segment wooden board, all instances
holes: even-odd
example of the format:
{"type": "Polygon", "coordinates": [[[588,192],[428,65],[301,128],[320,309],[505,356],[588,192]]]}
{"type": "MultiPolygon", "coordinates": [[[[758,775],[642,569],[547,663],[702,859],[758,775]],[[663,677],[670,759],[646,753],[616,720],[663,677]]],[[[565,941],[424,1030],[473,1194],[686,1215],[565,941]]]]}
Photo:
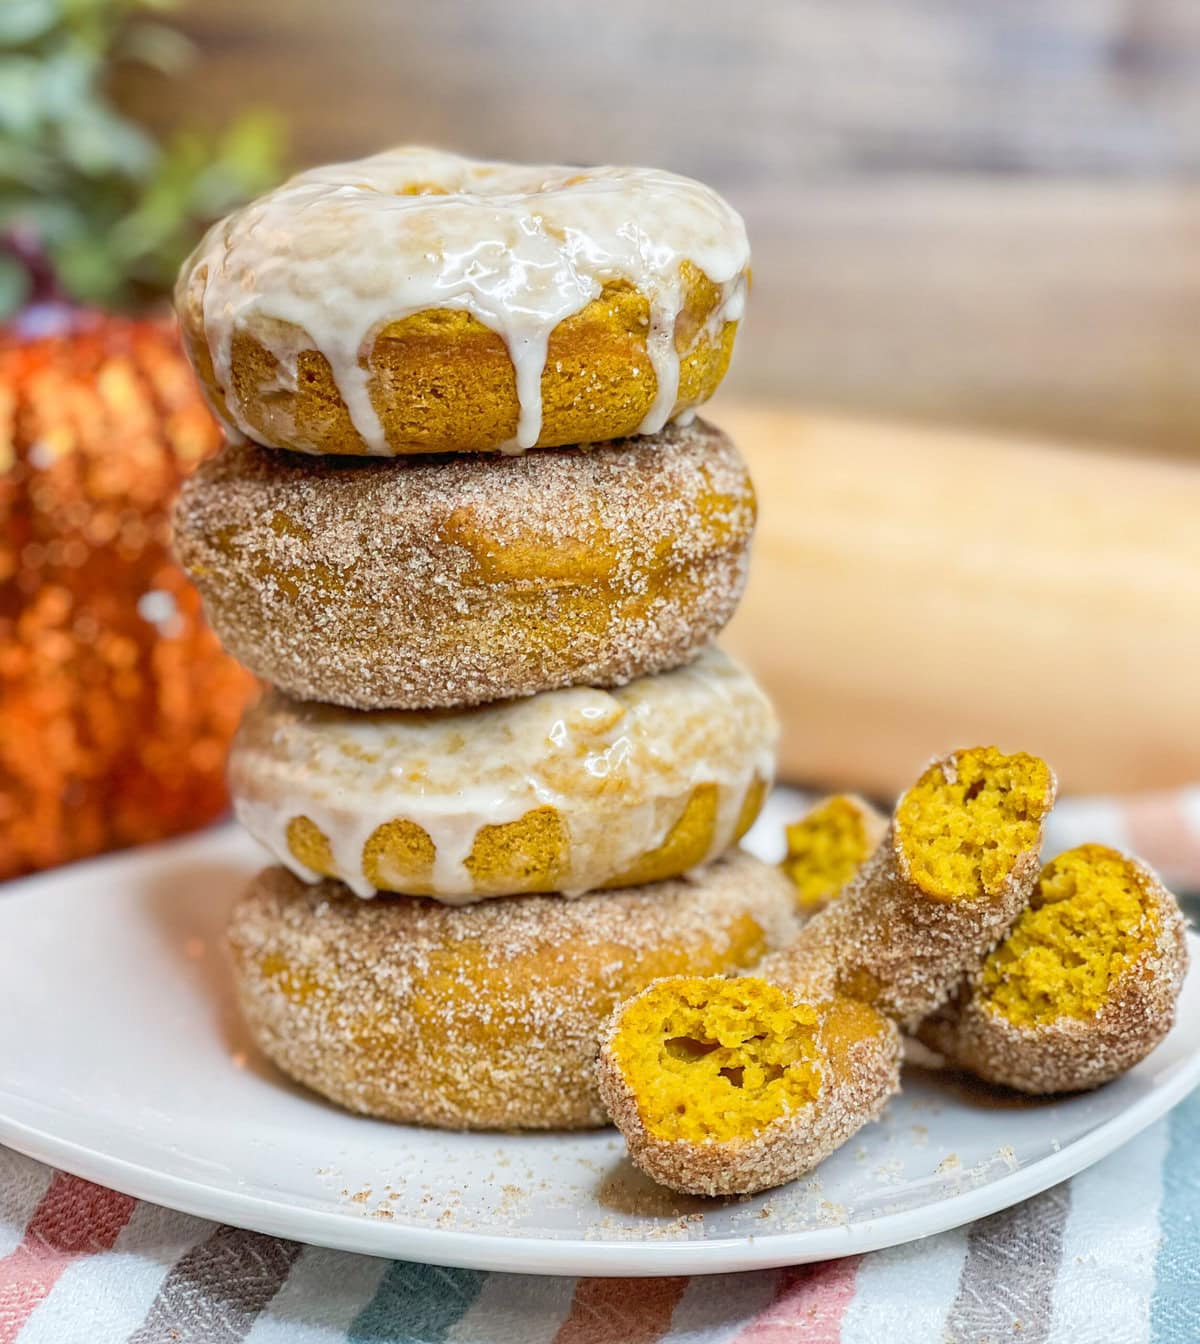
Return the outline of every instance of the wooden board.
{"type": "Polygon", "coordinates": [[[954,746],[986,742],[1046,755],[1069,790],[1120,792],[1200,781],[1200,467],[1064,449],[1054,445],[716,403],[710,416],[734,436],[752,467],[762,509],[749,590],[723,642],[760,675],[783,719],[782,778],[889,793],[905,784],[926,759],[954,746]]]}

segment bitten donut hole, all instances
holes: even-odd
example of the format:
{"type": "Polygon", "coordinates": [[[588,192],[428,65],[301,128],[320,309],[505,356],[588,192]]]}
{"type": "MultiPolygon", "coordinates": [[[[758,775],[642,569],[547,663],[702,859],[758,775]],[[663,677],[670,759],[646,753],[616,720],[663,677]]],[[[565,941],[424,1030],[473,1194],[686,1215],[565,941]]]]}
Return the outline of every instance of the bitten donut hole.
{"type": "Polygon", "coordinates": [[[799,821],[786,828],[787,854],[782,864],[783,870],[796,887],[798,908],[804,911],[820,908],[839,893],[854,876],[870,853],[873,843],[862,807],[852,799],[839,794],[814,809],[799,821]]]}
{"type": "Polygon", "coordinates": [[[1041,823],[1053,800],[1053,778],[1048,766],[1037,757],[1021,753],[1008,757],[991,747],[966,750],[931,767],[902,799],[896,814],[897,828],[913,879],[926,894],[941,900],[971,899],[997,895],[1004,887],[1021,855],[1038,845],[1041,823]]]}
{"type": "Polygon", "coordinates": [[[1010,934],[988,957],[981,976],[984,1000],[989,1009],[1019,1026],[1037,1026],[1063,1018],[1085,1019],[1094,1016],[1105,1004],[1115,981],[1154,944],[1159,927],[1146,881],[1135,865],[1118,852],[1099,845],[1085,845],[1062,854],[1044,868],[1029,908],[1021,915],[1010,934]]]}
{"type": "Polygon", "coordinates": [[[670,1140],[723,1142],[753,1136],[778,1116],[815,1102],[821,1090],[822,1072],[816,1040],[818,1013],[809,1005],[796,1003],[780,988],[757,979],[690,978],[661,981],[629,1004],[622,1014],[613,1047],[624,1075],[634,1093],[643,1123],[653,1136],[670,1140]]]}

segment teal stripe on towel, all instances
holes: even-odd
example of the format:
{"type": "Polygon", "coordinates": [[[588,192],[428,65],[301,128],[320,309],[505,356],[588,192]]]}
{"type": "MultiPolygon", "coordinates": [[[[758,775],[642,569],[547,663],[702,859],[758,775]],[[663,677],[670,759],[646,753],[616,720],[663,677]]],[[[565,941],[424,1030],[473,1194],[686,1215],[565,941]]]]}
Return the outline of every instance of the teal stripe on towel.
{"type": "Polygon", "coordinates": [[[442,1344],[448,1332],[474,1302],[487,1276],[485,1272],[396,1261],[385,1273],[375,1294],[354,1320],[347,1337],[347,1344],[442,1344]]]}
{"type": "Polygon", "coordinates": [[[1160,1220],[1162,1239],[1156,1270],[1156,1285],[1152,1311],[1152,1338],[1155,1344],[1187,1344],[1200,1339],[1200,1089],[1172,1111],[1169,1117],[1170,1139],[1163,1175],[1163,1193],[1160,1220]]]}

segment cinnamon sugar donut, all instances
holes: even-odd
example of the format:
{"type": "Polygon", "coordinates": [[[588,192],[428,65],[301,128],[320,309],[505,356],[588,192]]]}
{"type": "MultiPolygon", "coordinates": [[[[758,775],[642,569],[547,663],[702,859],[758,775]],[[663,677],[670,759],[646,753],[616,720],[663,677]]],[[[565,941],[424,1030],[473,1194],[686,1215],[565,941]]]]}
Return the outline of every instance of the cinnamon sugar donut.
{"type": "Polygon", "coordinates": [[[229,651],[259,676],[296,697],[361,708],[451,708],[576,684],[612,686],[684,663],[729,620],[744,586],[756,505],[747,469],[727,436],[698,420],[647,438],[520,457],[482,456],[416,460],[321,459],[246,446],[231,447],[199,469],[182,489],[175,524],[176,552],[204,597],[207,615],[229,651]]]}
{"type": "Polygon", "coordinates": [[[899,800],[882,841],[839,897],[811,918],[790,947],[763,966],[763,976],[819,998],[838,993],[870,1003],[910,1031],[951,997],[965,976],[974,971],[1027,905],[1038,878],[1043,823],[1056,797],[1056,778],[1046,762],[1024,752],[1006,756],[993,747],[959,750],[933,763],[899,800]]]}
{"type": "Polygon", "coordinates": [[[559,891],[575,895],[596,888],[645,884],[686,872],[720,855],[749,829],[772,777],[777,725],[769,703],[748,674],[715,648],[708,648],[693,664],[610,691],[576,687],[458,712],[361,712],[290,700],[274,692],[248,711],[230,754],[229,779],[237,816],[275,857],[303,878],[337,877],[363,896],[387,889],[458,904],[506,894],[559,891]]]}
{"type": "Polygon", "coordinates": [[[709,398],[726,371],[748,281],[749,251],[742,219],[714,191],[684,177],[642,168],[531,166],[479,161],[410,146],[302,173],[214,226],[182,268],[175,296],[185,343],[213,409],[233,431],[274,446],[326,454],[386,454],[506,450],[584,443],[656,430],[709,398]]]}
{"type": "Polygon", "coordinates": [[[587,1128],[607,1122],[593,1068],[602,1026],[615,1004],[660,976],[680,973],[715,974],[753,966],[764,951],[785,942],[792,929],[792,897],[786,879],[774,869],[737,850],[692,878],[565,901],[538,896],[504,899],[456,910],[425,899],[392,896],[361,902],[333,881],[309,888],[281,867],[264,870],[235,908],[229,933],[237,987],[245,1020],[262,1050],[288,1075],[351,1110],[397,1121],[451,1128],[587,1128]]]}
{"type": "Polygon", "coordinates": [[[600,1092],[613,1120],[626,1139],[632,1161],[656,1181],[674,1190],[708,1196],[749,1194],[786,1183],[812,1169],[879,1113],[899,1087],[900,1036],[893,1022],[866,1004],[841,998],[813,1003],[756,976],[736,979],[678,977],[656,981],[617,1010],[605,1029],[599,1060],[600,1092]]]}
{"type": "Polygon", "coordinates": [[[1030,904],[1007,935],[969,979],[958,997],[920,1027],[919,1038],[953,1064],[987,1081],[1038,1094],[1084,1090],[1106,1083],[1145,1058],[1170,1030],[1187,965],[1186,933],[1178,904],[1152,871],[1136,860],[1096,843],[1065,852],[1044,867],[1030,904]]]}

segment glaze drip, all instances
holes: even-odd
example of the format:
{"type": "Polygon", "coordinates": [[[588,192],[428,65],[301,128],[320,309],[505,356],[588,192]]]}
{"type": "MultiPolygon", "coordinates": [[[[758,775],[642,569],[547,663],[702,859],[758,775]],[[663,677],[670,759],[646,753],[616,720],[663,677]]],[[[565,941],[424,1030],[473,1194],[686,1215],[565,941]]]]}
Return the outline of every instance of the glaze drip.
{"type": "Polygon", "coordinates": [[[655,170],[625,167],[528,166],[476,161],[430,149],[400,148],[361,160],[308,170],[212,227],[182,270],[177,301],[196,295],[230,432],[254,438],[233,388],[233,338],[250,323],[278,365],[278,389],[295,392],[301,351],[314,348],[325,356],[354,427],[373,455],[391,452],[370,395],[369,358],[376,334],[390,323],[430,309],[465,310],[504,341],[515,371],[520,418],[510,451],[522,452],[537,443],[542,425],[541,384],[551,331],[599,297],[606,283],[627,282],[650,299],[649,357],[658,390],[639,432],[656,433],[673,415],[681,376],[676,331],[685,293],[681,267],[690,261],[719,289],[719,300],[701,330],[708,337],[742,315],[750,253],[742,219],[718,194],[691,179],[655,170]]]}
{"type": "Polygon", "coordinates": [[[716,786],[712,836],[702,863],[724,852],[735,840],[748,792],[772,780],[777,726],[767,700],[747,673],[713,647],[689,666],[608,691],[580,686],[471,710],[437,713],[390,711],[359,712],[297,701],[272,693],[248,713],[230,758],[230,783],[238,818],[277,860],[307,882],[321,876],[298,861],[289,844],[289,823],[304,816],[326,837],[337,876],[361,897],[374,895],[363,852],[376,830],[398,819],[422,827],[436,848],[429,892],[444,903],[463,904],[482,899],[467,862],[481,828],[516,822],[538,807],[554,808],[569,838],[569,867],[560,885],[565,894],[578,894],[621,876],[664,842],[684,803],[698,787],[716,786]]]}

